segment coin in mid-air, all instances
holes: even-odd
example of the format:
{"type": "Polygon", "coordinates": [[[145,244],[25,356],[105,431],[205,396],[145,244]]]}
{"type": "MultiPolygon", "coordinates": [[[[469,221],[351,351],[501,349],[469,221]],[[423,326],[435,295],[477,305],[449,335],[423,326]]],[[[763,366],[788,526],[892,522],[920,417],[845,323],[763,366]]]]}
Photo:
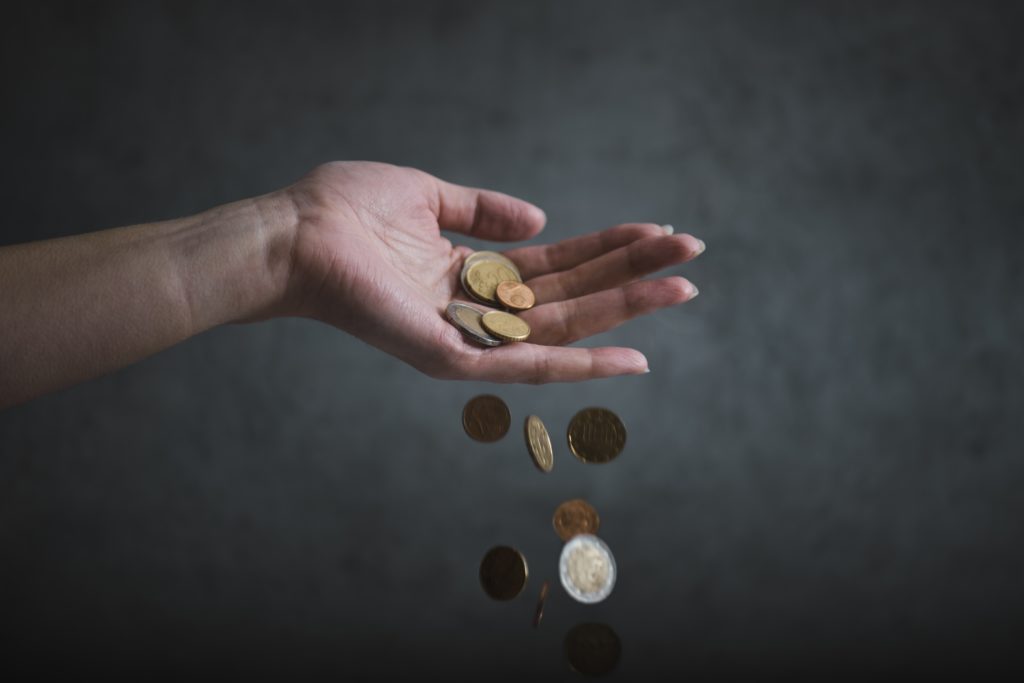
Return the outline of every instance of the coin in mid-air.
{"type": "Polygon", "coordinates": [[[497,303],[496,290],[499,283],[510,280],[515,282],[519,279],[517,273],[501,262],[490,260],[482,260],[475,263],[466,271],[465,284],[470,295],[481,302],[493,304],[497,303]]]}
{"type": "Polygon", "coordinates": [[[481,323],[485,330],[503,341],[516,342],[525,341],[529,336],[531,331],[529,325],[520,318],[512,314],[500,311],[489,311],[482,316],[481,323]]]}
{"type": "Polygon", "coordinates": [[[578,459],[586,463],[607,463],[619,455],[623,450],[626,440],[626,429],[616,414],[604,408],[591,407],[580,411],[571,419],[567,432],[568,444],[571,451],[578,459]]]}
{"type": "Polygon", "coordinates": [[[583,623],[575,626],[567,633],[563,642],[566,655],[572,669],[580,673],[590,675],[600,675],[608,673],[616,667],[621,655],[621,642],[618,636],[609,625],[598,623],[583,623]]]}
{"type": "Polygon", "coordinates": [[[525,558],[518,550],[507,546],[495,546],[486,553],[480,565],[480,582],[487,595],[496,600],[503,601],[511,600],[521,592],[527,582],[528,570],[525,558]]]}
{"type": "Polygon", "coordinates": [[[553,526],[556,533],[563,542],[567,542],[572,538],[580,534],[596,534],[600,527],[600,519],[596,509],[583,499],[573,499],[564,502],[556,509],[552,519],[553,526]]]}
{"type": "Polygon", "coordinates": [[[515,263],[505,256],[497,252],[484,250],[474,252],[465,258],[462,269],[463,275],[473,265],[480,261],[487,260],[499,262],[507,267],[516,274],[516,280],[523,281],[519,270],[515,263]]]}
{"type": "Polygon", "coordinates": [[[546,428],[541,419],[533,414],[526,418],[524,427],[525,437],[528,450],[537,468],[546,474],[553,469],[553,450],[550,438],[546,428]]]}
{"type": "Polygon", "coordinates": [[[596,536],[589,534],[580,534],[568,541],[563,548],[559,562],[559,572],[562,585],[572,598],[580,602],[590,604],[602,601],[612,592],[616,578],[616,567],[614,559],[608,546],[596,536]]]}
{"type": "Polygon", "coordinates": [[[543,617],[545,604],[549,590],[549,581],[544,581],[541,588],[537,606],[535,612],[532,624],[535,628],[538,627],[543,617]]]}
{"type": "Polygon", "coordinates": [[[446,309],[446,317],[468,337],[475,342],[487,346],[500,346],[503,342],[486,331],[480,323],[483,313],[474,307],[460,302],[450,302],[446,309]]]}
{"type": "Polygon", "coordinates": [[[510,281],[504,281],[498,284],[495,294],[498,301],[508,309],[520,311],[527,310],[533,307],[536,302],[535,296],[532,290],[526,285],[520,282],[510,281]]]}
{"type": "Polygon", "coordinates": [[[484,442],[494,442],[499,440],[508,432],[511,422],[511,418],[509,408],[502,399],[493,395],[480,395],[471,399],[464,407],[462,419],[464,430],[474,440],[484,442]]]}

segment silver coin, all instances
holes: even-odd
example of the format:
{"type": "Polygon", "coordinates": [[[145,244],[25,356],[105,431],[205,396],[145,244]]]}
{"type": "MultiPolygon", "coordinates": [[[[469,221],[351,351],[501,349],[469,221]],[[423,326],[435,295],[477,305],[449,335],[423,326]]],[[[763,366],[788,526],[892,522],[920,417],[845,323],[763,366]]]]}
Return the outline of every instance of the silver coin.
{"type": "Polygon", "coordinates": [[[563,548],[559,562],[559,573],[562,585],[572,598],[580,602],[591,604],[602,601],[610,595],[614,586],[617,572],[614,557],[606,544],[596,536],[589,534],[579,534],[568,541],[563,548]]]}
{"type": "Polygon", "coordinates": [[[449,321],[458,328],[467,336],[474,341],[480,344],[491,347],[501,345],[503,342],[486,331],[482,326],[480,320],[483,312],[472,306],[458,302],[450,302],[446,309],[446,315],[449,321]]]}

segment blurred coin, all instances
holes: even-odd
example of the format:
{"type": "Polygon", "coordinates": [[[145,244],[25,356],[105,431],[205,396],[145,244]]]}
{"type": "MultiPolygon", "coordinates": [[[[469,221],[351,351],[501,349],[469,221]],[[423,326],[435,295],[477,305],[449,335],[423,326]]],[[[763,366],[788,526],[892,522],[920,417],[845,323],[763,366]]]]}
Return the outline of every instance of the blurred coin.
{"type": "Polygon", "coordinates": [[[537,468],[545,473],[551,472],[553,465],[553,449],[549,435],[543,422],[539,417],[531,415],[526,418],[524,427],[525,437],[528,450],[537,468]]]}
{"type": "Polygon", "coordinates": [[[545,604],[549,590],[549,582],[544,580],[541,589],[538,602],[532,624],[535,628],[538,627],[543,617],[545,604]]]}
{"type": "Polygon", "coordinates": [[[580,534],[596,534],[600,527],[600,519],[596,509],[583,499],[573,499],[564,502],[556,509],[552,521],[556,533],[563,542],[567,542],[573,537],[580,534]]]}
{"type": "Polygon", "coordinates": [[[573,627],[566,635],[563,643],[567,658],[573,670],[588,675],[600,675],[608,673],[616,667],[621,655],[621,642],[618,636],[609,625],[597,623],[582,623],[573,627]]]}
{"type": "Polygon", "coordinates": [[[475,342],[487,346],[500,346],[503,342],[486,331],[482,326],[480,321],[483,313],[472,306],[458,302],[450,302],[446,309],[447,318],[468,337],[475,342]]]}
{"type": "Polygon", "coordinates": [[[529,336],[531,331],[529,325],[523,320],[512,314],[500,311],[489,311],[481,316],[481,323],[485,330],[503,341],[516,342],[525,341],[529,336]]]}
{"type": "MultiPolygon", "coordinates": [[[[586,408],[575,415],[570,422],[567,432],[568,444],[571,451],[577,458],[586,463],[607,463],[619,455],[625,446],[626,432],[624,425],[615,413],[603,408],[586,408]]],[[[486,329],[486,315],[483,321],[486,329]]]]}
{"type": "Polygon", "coordinates": [[[462,270],[464,274],[473,264],[483,260],[489,260],[498,262],[506,266],[514,272],[516,276],[514,280],[523,281],[519,270],[515,263],[502,254],[492,251],[482,250],[474,252],[465,258],[462,270]]]}
{"type": "Polygon", "coordinates": [[[581,534],[572,538],[563,548],[559,563],[560,578],[563,586],[570,596],[580,602],[590,604],[602,601],[612,592],[616,578],[616,567],[614,559],[608,546],[596,536],[589,534],[581,534]]]}
{"type": "Polygon", "coordinates": [[[518,276],[512,269],[500,262],[491,260],[482,260],[475,263],[466,271],[465,282],[468,293],[474,298],[484,303],[497,304],[496,289],[499,283],[510,280],[518,281],[518,276]]]}
{"type": "Polygon", "coordinates": [[[494,442],[501,439],[508,431],[511,421],[510,411],[504,401],[495,395],[480,395],[471,399],[464,407],[462,419],[464,430],[474,440],[484,442],[494,442]]]}
{"type": "Polygon", "coordinates": [[[495,546],[486,553],[481,563],[480,570],[480,582],[487,595],[496,600],[503,601],[511,600],[518,595],[526,584],[528,572],[526,561],[522,554],[515,549],[507,546],[495,546]]]}
{"type": "Polygon", "coordinates": [[[507,308],[518,311],[528,310],[533,307],[536,302],[535,296],[532,290],[526,285],[520,282],[510,281],[503,281],[498,284],[496,290],[495,294],[499,302],[507,308]]]}

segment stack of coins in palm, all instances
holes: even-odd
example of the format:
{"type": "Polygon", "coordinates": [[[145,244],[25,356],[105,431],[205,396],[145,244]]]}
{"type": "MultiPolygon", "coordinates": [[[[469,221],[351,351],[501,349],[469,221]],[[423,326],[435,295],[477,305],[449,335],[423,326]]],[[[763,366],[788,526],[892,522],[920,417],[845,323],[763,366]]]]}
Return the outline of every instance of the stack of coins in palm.
{"type": "Polygon", "coordinates": [[[461,287],[472,299],[490,307],[501,306],[506,311],[494,310],[483,311],[473,305],[454,301],[449,304],[446,311],[448,319],[471,340],[485,346],[497,346],[503,343],[525,341],[530,335],[530,325],[513,313],[531,308],[536,302],[533,292],[522,281],[521,274],[513,262],[503,255],[490,251],[479,251],[471,254],[464,261],[460,276],[461,287]]]}
{"type": "MultiPolygon", "coordinates": [[[[559,577],[566,592],[577,601],[588,604],[598,603],[610,595],[616,580],[616,564],[609,547],[596,535],[600,528],[600,518],[595,508],[582,498],[564,501],[555,511],[552,520],[555,532],[564,544],[558,564],[559,577]]],[[[589,464],[603,464],[613,461],[625,448],[626,430],[620,419],[610,409],[591,407],[579,411],[570,421],[566,434],[568,449],[580,461],[589,464]]],[[[621,646],[613,629],[607,625],[587,623],[575,626],[565,637],[565,651],[574,669],[585,673],[602,673],[615,667],[621,646]]],[[[503,545],[493,547],[485,554],[480,567],[480,580],[485,593],[495,600],[508,601],[520,595],[526,585],[529,574],[526,558],[515,548],[503,545]]],[[[508,433],[511,423],[511,411],[502,399],[493,395],[481,395],[470,400],[464,407],[462,421],[464,430],[474,440],[487,443],[497,442],[508,433]]],[[[537,469],[544,473],[550,472],[554,465],[554,451],[549,434],[542,420],[535,415],[528,415],[524,422],[524,437],[527,451],[537,469]]],[[[549,585],[546,580],[542,585],[532,624],[538,626],[543,616],[549,585]]]]}

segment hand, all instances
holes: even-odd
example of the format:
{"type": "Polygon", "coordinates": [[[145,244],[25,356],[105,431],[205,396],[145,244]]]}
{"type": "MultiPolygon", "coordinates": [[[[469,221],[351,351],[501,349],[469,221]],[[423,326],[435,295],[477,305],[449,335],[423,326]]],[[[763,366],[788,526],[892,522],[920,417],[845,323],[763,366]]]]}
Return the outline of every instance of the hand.
{"type": "Polygon", "coordinates": [[[568,348],[560,346],[612,328],[633,317],[686,301],[696,295],[697,289],[681,276],[637,282],[648,273],[692,259],[704,250],[703,243],[689,235],[667,235],[659,225],[629,224],[551,245],[525,247],[503,252],[518,265],[526,283],[537,295],[538,306],[521,314],[533,329],[529,342],[484,349],[466,340],[443,316],[448,301],[464,298],[459,280],[462,262],[472,249],[454,245],[439,233],[443,229],[497,242],[533,238],[543,227],[546,217],[538,207],[504,194],[453,185],[417,170],[367,162],[338,162],[320,166],[286,191],[298,215],[291,274],[292,312],[330,323],[401,359],[429,375],[437,378],[539,383],[577,380],[647,372],[647,361],[639,351],[626,348],[568,348]]]}

